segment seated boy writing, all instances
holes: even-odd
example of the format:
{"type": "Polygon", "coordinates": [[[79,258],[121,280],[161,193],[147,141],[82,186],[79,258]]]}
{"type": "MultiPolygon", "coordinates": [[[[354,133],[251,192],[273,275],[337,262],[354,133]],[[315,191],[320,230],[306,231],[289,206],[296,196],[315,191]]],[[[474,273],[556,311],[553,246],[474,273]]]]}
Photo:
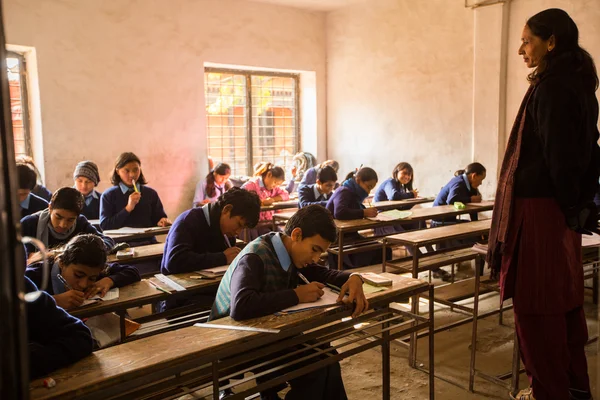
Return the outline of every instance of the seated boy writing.
{"type": "MultiPolygon", "coordinates": [[[[218,319],[229,315],[236,320],[241,320],[269,315],[296,304],[314,302],[324,294],[323,289],[326,283],[340,286],[342,290],[337,301],[347,303],[356,302],[353,314],[354,318],[369,308],[364,294],[360,275],[347,272],[328,269],[316,264],[322,254],[336,238],[336,229],[331,213],[320,205],[311,205],[301,209],[287,222],[284,233],[269,233],[259,237],[247,245],[233,261],[221,282],[211,312],[211,319],[218,319]],[[299,277],[300,270],[310,283],[304,285],[299,277]]],[[[347,398],[341,376],[339,364],[336,363],[288,382],[292,386],[285,399],[335,400],[347,398]]],[[[275,393],[261,393],[263,399],[279,399],[275,393]]]]}

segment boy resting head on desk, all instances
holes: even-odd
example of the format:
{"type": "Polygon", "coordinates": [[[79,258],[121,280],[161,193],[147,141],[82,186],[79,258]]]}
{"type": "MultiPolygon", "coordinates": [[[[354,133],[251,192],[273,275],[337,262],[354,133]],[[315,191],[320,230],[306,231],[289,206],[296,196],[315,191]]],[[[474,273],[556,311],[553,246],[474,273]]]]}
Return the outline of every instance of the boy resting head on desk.
{"type": "MultiPolygon", "coordinates": [[[[46,292],[53,296],[58,306],[70,311],[82,305],[85,299],[98,295],[103,298],[107,291],[114,287],[122,287],[141,280],[138,271],[135,267],[116,263],[106,263],[107,256],[103,241],[100,237],[92,234],[84,234],[73,237],[55,257],[50,257],[49,264],[49,284],[46,292]]],[[[43,263],[39,262],[28,266],[25,272],[26,276],[39,286],[43,280],[43,263]]]]}

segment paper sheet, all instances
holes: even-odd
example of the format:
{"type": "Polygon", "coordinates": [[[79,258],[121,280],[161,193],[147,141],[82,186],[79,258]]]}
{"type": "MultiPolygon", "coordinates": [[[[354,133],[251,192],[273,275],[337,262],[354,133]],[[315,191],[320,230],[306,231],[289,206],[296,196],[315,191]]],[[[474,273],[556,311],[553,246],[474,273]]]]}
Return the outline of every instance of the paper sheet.
{"type": "Polygon", "coordinates": [[[376,217],[369,217],[368,219],[375,221],[389,221],[408,218],[412,215],[412,211],[390,210],[378,213],[376,217]]]}
{"type": "Polygon", "coordinates": [[[87,300],[101,300],[105,301],[118,299],[119,297],[119,288],[113,288],[108,291],[104,297],[100,297],[97,295],[87,300]]]}
{"type": "Polygon", "coordinates": [[[378,287],[373,285],[367,284],[369,283],[364,283],[363,286],[363,291],[365,295],[368,294],[374,293],[386,290],[386,288],[384,287],[378,287]]]}
{"type": "Polygon", "coordinates": [[[591,235],[582,235],[582,247],[585,248],[596,247],[600,247],[600,235],[594,233],[590,236],[591,235]]]}
{"type": "Polygon", "coordinates": [[[109,235],[127,235],[138,234],[155,231],[165,229],[161,227],[149,227],[141,228],[127,227],[123,227],[123,228],[111,230],[104,230],[102,234],[109,235]]]}
{"type": "Polygon", "coordinates": [[[223,265],[225,266],[221,266],[209,269],[198,271],[200,273],[204,272],[216,275],[224,275],[226,272],[229,266],[230,265],[223,265]]]}
{"type": "Polygon", "coordinates": [[[286,308],[281,312],[295,312],[307,310],[315,308],[323,308],[336,305],[339,294],[334,292],[330,288],[326,287],[322,290],[324,291],[324,295],[316,301],[311,303],[300,303],[294,306],[286,308]]]}

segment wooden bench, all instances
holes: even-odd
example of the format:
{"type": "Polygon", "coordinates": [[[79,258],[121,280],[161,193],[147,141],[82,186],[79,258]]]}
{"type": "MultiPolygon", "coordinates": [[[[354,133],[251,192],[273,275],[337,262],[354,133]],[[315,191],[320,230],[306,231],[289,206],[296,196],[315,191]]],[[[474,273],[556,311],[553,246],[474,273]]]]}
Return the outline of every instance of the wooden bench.
{"type": "MultiPolygon", "coordinates": [[[[236,374],[250,370],[259,362],[278,373],[269,381],[254,387],[242,387],[231,399],[242,399],[251,394],[280,384],[286,381],[377,346],[381,346],[382,362],[383,399],[390,399],[390,340],[425,329],[432,330],[433,320],[390,308],[389,304],[407,297],[432,291],[426,282],[389,274],[393,286],[381,292],[366,294],[373,309],[356,319],[341,321],[352,313],[349,306],[335,306],[325,309],[314,309],[299,313],[266,317],[237,322],[228,317],[207,324],[276,329],[280,333],[266,333],[247,330],[211,329],[188,327],[98,351],[76,363],[51,374],[57,385],[52,388],[44,387],[42,378],[30,383],[30,399],[127,399],[143,397],[161,398],[168,395],[185,394],[184,387],[193,390],[212,387],[213,397],[218,398],[219,389],[233,386],[238,383],[227,384],[226,379],[236,374]],[[404,317],[413,320],[407,327],[391,329],[390,325],[404,317]],[[335,341],[335,345],[325,350],[318,347],[319,342],[335,341]],[[364,332],[371,340],[356,340],[355,332],[364,332]],[[288,349],[287,360],[279,359],[283,349],[288,349]],[[353,325],[369,321],[368,326],[357,329],[353,325]],[[312,361],[303,367],[296,364],[306,359],[312,361]],[[301,348],[304,357],[298,357],[295,348],[301,348]],[[293,367],[290,373],[281,372],[286,367],[293,367]]],[[[434,397],[434,358],[433,335],[429,335],[429,369],[430,399],[434,397]]],[[[411,349],[411,365],[416,367],[416,340],[411,349]]],[[[241,383],[246,383],[252,377],[242,379],[241,383]]]]}

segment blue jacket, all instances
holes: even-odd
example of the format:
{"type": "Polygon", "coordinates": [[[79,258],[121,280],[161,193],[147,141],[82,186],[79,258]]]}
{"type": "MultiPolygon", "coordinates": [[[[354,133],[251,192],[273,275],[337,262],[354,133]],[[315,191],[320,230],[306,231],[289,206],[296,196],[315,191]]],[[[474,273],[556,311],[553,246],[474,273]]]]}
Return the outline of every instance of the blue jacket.
{"type": "Polygon", "coordinates": [[[132,212],[130,213],[125,209],[130,193],[122,193],[120,186],[117,185],[110,188],[103,193],[101,197],[100,208],[100,225],[103,230],[107,230],[118,229],[124,227],[131,227],[144,228],[157,226],[158,221],[163,218],[167,217],[160,199],[156,191],[148,186],[141,186],[141,199],[132,212]]]}
{"type": "Polygon", "coordinates": [[[102,194],[94,189],[95,194],[97,198],[92,197],[89,204],[84,204],[84,207],[82,213],[88,220],[95,219],[100,219],[100,199],[102,194]]]}
{"type": "Polygon", "coordinates": [[[364,206],[361,201],[359,196],[349,188],[342,186],[337,189],[327,203],[326,207],[332,214],[335,219],[345,220],[360,219],[364,218],[364,206]]]}
{"type": "MultiPolygon", "coordinates": [[[[91,354],[93,349],[93,338],[88,328],[78,319],[70,315],[56,304],[53,298],[47,292],[42,292],[39,298],[31,303],[26,303],[27,311],[27,318],[30,378],[33,379],[47,375],[60,368],[65,367],[91,354]]],[[[26,293],[38,290],[35,284],[25,276],[25,283],[26,293]]]]}
{"type": "Polygon", "coordinates": [[[374,199],[375,202],[383,201],[400,200],[410,199],[415,197],[413,192],[409,191],[405,186],[398,181],[392,178],[388,178],[379,186],[375,194],[374,199]]]}
{"type": "Polygon", "coordinates": [[[29,207],[26,209],[21,207],[21,219],[27,216],[43,210],[48,208],[48,202],[44,199],[30,192],[29,197],[29,207]]]}
{"type": "Polygon", "coordinates": [[[306,207],[313,204],[322,205],[320,206],[326,207],[328,200],[324,194],[320,194],[319,197],[316,196],[315,189],[316,184],[312,184],[308,185],[300,185],[298,190],[299,208],[306,207]]]}

